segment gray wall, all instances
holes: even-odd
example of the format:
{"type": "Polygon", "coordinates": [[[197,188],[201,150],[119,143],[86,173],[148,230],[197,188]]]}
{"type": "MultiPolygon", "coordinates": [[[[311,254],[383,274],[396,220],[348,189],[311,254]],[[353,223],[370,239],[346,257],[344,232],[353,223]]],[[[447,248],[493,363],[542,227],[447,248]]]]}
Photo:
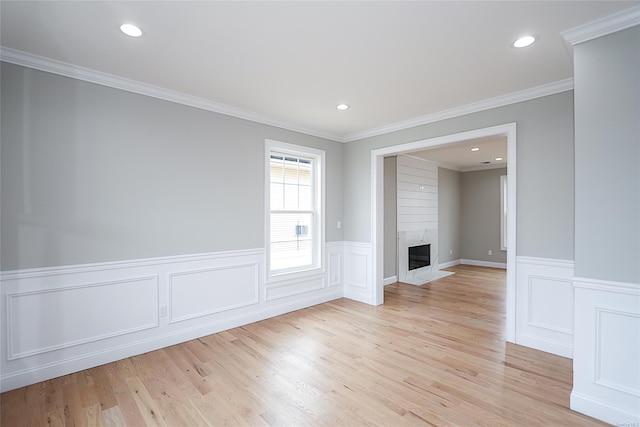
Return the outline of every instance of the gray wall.
{"type": "Polygon", "coordinates": [[[576,107],[575,114],[576,139],[575,144],[575,275],[579,277],[635,283],[640,283],[640,43],[640,25],[626,30],[574,46],[576,107]]]}
{"type": "Polygon", "coordinates": [[[561,93],[511,105],[505,106],[353,142],[345,145],[345,164],[350,165],[345,171],[345,240],[365,242],[371,242],[371,206],[370,191],[361,190],[371,188],[370,152],[375,149],[512,122],[517,122],[517,255],[563,259],[573,259],[574,228],[573,109],[573,91],[561,93]]]}
{"type": "Polygon", "coordinates": [[[462,225],[461,173],[456,171],[439,167],[438,172],[438,231],[439,253],[439,263],[442,264],[451,261],[462,259],[462,239],[461,235],[462,225]]]}
{"type": "Polygon", "coordinates": [[[397,185],[397,164],[395,155],[384,159],[384,268],[383,273],[385,278],[397,276],[397,185]]]}
{"type": "Polygon", "coordinates": [[[506,251],[500,251],[500,176],[508,174],[506,168],[466,172],[462,173],[462,198],[462,254],[461,258],[472,260],[506,263],[506,251]],[[488,250],[492,250],[492,255],[488,255],[488,250]]]}
{"type": "Polygon", "coordinates": [[[106,87],[9,64],[1,63],[1,270],[78,264],[217,251],[259,248],[265,247],[264,222],[264,140],[268,138],[326,150],[327,179],[326,202],[327,241],[343,241],[342,231],[335,226],[343,212],[343,144],[106,87]]]}

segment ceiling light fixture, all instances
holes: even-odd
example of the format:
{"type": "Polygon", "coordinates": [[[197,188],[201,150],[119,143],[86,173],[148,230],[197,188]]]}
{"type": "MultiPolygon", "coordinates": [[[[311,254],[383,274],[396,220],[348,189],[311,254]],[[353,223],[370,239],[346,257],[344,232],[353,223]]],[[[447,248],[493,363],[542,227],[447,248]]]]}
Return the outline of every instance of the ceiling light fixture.
{"type": "Polygon", "coordinates": [[[342,111],[346,110],[350,108],[350,106],[346,104],[340,104],[336,106],[337,109],[342,111]]]}
{"type": "Polygon", "coordinates": [[[497,157],[496,156],[495,161],[501,161],[504,159],[501,157],[497,157]]]}
{"type": "Polygon", "coordinates": [[[481,149],[478,147],[474,147],[470,149],[470,151],[475,152],[479,151],[481,149]]]}
{"type": "Polygon", "coordinates": [[[519,48],[523,48],[529,46],[535,42],[537,41],[537,37],[533,35],[526,35],[517,39],[513,44],[514,47],[519,48]]]}
{"type": "Polygon", "coordinates": [[[124,24],[120,26],[120,30],[125,34],[132,37],[139,37],[143,34],[142,33],[141,29],[135,25],[131,24],[124,24]]]}

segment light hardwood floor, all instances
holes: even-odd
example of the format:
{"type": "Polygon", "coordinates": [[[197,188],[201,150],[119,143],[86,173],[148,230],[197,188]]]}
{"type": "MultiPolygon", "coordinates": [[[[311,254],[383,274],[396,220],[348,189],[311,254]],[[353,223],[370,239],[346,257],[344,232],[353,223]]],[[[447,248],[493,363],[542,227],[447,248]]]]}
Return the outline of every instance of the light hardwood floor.
{"type": "Polygon", "coordinates": [[[374,307],[342,299],[138,356],[0,394],[2,426],[206,426],[240,425],[303,426],[407,425],[506,426],[599,426],[605,424],[568,410],[572,379],[571,360],[504,342],[505,271],[480,267],[458,266],[451,269],[456,274],[420,287],[396,283],[385,288],[385,305],[374,307]]]}

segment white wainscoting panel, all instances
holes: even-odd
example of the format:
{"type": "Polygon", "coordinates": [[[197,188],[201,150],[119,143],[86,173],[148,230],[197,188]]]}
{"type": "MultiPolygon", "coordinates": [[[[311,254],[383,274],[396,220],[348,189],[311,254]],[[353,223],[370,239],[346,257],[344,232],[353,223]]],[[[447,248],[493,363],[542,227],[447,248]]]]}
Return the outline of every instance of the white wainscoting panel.
{"type": "Polygon", "coordinates": [[[345,242],[344,247],[344,297],[369,304],[373,304],[373,282],[371,276],[372,249],[370,243],[349,242],[345,242]]]}
{"type": "Polygon", "coordinates": [[[574,278],[573,283],[575,295],[574,370],[574,384],[571,396],[571,409],[591,416],[615,425],[640,425],[640,284],[612,282],[585,278],[574,278]]]}
{"type": "MultiPolygon", "coordinates": [[[[339,298],[343,297],[343,241],[326,244],[326,272],[265,285],[266,250],[256,249],[145,259],[116,262],[13,271],[0,273],[0,284],[2,315],[0,324],[0,390],[5,391],[128,357],[339,298]]],[[[361,265],[349,277],[356,283],[362,280],[367,291],[367,281],[360,278],[361,265]]],[[[356,245],[355,254],[368,251],[356,245]]],[[[358,264],[368,265],[370,256],[358,264]]]]}
{"type": "Polygon", "coordinates": [[[326,249],[328,280],[328,287],[337,287],[342,285],[343,281],[343,271],[342,267],[344,255],[344,242],[332,242],[330,243],[326,243],[326,249]]]}
{"type": "Polygon", "coordinates": [[[321,273],[321,275],[277,282],[266,287],[266,301],[270,301],[278,299],[285,298],[312,291],[323,289],[325,286],[325,275],[321,273]]]}
{"type": "Polygon", "coordinates": [[[151,276],[111,282],[91,283],[74,286],[10,293],[6,294],[7,300],[8,361],[118,336],[158,326],[158,276],[151,276]]]}
{"type": "Polygon", "coordinates": [[[169,318],[169,323],[177,322],[259,303],[259,262],[250,264],[245,264],[191,271],[186,271],[169,274],[169,304],[168,308],[169,318]]]}
{"type": "Polygon", "coordinates": [[[573,357],[573,293],[572,280],[574,272],[574,266],[573,261],[528,257],[517,257],[516,314],[516,343],[569,358],[573,357]]]}

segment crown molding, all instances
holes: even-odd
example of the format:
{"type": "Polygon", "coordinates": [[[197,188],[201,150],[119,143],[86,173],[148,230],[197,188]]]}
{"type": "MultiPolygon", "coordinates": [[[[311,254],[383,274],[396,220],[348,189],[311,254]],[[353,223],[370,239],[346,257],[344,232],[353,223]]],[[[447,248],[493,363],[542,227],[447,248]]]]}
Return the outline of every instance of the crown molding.
{"type": "Polygon", "coordinates": [[[564,80],[504,95],[427,115],[404,121],[398,122],[369,130],[349,134],[344,137],[344,142],[350,142],[361,139],[389,133],[452,118],[512,104],[563,92],[573,90],[573,78],[569,78],[564,80]]]}
{"type": "Polygon", "coordinates": [[[6,62],[59,75],[130,92],[213,112],[309,135],[338,142],[345,143],[456,117],[529,100],[566,91],[573,90],[573,78],[504,95],[404,121],[398,122],[372,129],[340,136],[278,120],[266,115],[156,86],[44,57],[0,46],[0,60],[6,62]]]}
{"type": "Polygon", "coordinates": [[[635,26],[640,25],[640,5],[633,7],[608,16],[559,33],[570,45],[574,46],[578,44],[617,32],[635,26]]]}
{"type": "Polygon", "coordinates": [[[230,116],[280,128],[339,142],[344,142],[341,137],[316,130],[281,121],[266,115],[179,92],[79,66],[17,50],[0,46],[0,60],[10,63],[88,82],[143,95],[196,108],[230,116]]]}

